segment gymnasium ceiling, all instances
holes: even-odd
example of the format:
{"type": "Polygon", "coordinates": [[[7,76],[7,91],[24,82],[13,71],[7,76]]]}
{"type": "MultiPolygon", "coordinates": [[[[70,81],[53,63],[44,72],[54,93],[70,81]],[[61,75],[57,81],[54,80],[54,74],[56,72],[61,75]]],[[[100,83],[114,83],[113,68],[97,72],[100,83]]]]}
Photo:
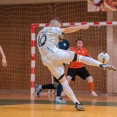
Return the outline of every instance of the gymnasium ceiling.
{"type": "Polygon", "coordinates": [[[53,3],[58,2],[70,2],[83,1],[88,1],[86,0],[0,0],[0,5],[1,5],[5,4],[3,5],[8,4],[25,4],[26,3],[31,4],[35,3],[33,4],[38,3],[46,3],[55,2],[53,3]]]}

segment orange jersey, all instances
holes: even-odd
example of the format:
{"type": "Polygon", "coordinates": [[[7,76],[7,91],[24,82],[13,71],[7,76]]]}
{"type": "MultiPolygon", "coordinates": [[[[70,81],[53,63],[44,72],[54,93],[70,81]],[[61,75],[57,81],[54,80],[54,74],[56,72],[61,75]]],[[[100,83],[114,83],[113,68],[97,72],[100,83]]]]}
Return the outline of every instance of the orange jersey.
{"type": "MultiPolygon", "coordinates": [[[[74,48],[73,46],[72,51],[79,55],[85,56],[89,56],[89,54],[87,50],[88,49],[82,48],[79,50],[75,47],[74,48]]],[[[80,68],[84,66],[84,63],[80,62],[71,62],[70,64],[70,68],[80,68]]]]}

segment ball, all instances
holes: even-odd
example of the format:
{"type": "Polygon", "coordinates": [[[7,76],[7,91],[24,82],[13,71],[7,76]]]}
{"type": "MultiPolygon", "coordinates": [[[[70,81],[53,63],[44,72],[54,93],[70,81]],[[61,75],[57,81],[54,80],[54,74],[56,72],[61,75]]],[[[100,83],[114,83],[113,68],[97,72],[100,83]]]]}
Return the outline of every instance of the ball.
{"type": "Polygon", "coordinates": [[[104,52],[101,52],[98,56],[97,58],[99,62],[104,63],[102,64],[107,64],[108,63],[110,58],[108,54],[104,52]]]}

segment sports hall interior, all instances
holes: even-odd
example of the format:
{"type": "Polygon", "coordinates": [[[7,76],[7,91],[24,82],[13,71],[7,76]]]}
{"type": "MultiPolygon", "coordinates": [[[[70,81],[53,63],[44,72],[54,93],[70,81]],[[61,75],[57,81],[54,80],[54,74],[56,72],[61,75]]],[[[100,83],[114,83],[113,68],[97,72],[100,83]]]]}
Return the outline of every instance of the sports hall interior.
{"type": "MultiPolygon", "coordinates": [[[[117,12],[87,12],[87,0],[34,0],[22,0],[18,1],[12,0],[0,0],[0,44],[4,50],[7,60],[8,65],[5,69],[0,62],[0,116],[3,117],[11,116],[14,117],[47,117],[45,116],[54,117],[62,116],[67,117],[71,116],[76,117],[111,117],[109,116],[117,117],[117,72],[105,71],[97,67],[89,66],[85,65],[94,79],[94,86],[95,90],[98,95],[97,97],[90,96],[89,88],[87,82],[81,79],[77,75],[76,81],[69,84],[75,93],[77,98],[81,101],[86,109],[84,112],[79,112],[75,110],[73,102],[66,96],[62,98],[67,101],[67,104],[62,105],[60,104],[54,104],[54,99],[56,95],[56,89],[54,94],[47,94],[48,90],[43,90],[39,98],[34,95],[30,95],[31,69],[31,24],[36,23],[48,23],[52,18],[57,17],[64,23],[83,22],[98,22],[117,21],[117,12]]],[[[84,47],[87,48],[92,58],[97,59],[97,55],[102,52],[107,52],[110,57],[109,63],[117,67],[117,25],[111,26],[90,26],[88,30],[83,30],[70,34],[65,34],[65,38],[70,42],[70,46],[75,46],[75,40],[78,38],[82,38],[84,41],[84,47]]],[[[35,78],[35,82],[41,84],[48,84],[52,82],[51,74],[47,67],[43,66],[37,46],[36,47],[36,57],[35,78]]],[[[41,29],[43,28],[36,28],[36,35],[41,29]]],[[[67,71],[68,66],[65,67],[65,74],[67,71]]]]}

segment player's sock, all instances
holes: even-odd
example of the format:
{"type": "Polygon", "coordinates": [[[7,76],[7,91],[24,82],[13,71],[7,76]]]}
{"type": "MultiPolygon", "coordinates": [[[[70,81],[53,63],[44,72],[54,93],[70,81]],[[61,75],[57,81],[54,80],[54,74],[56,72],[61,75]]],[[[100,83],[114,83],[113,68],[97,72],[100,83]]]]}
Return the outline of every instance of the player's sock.
{"type": "Polygon", "coordinates": [[[90,76],[86,78],[87,81],[89,85],[90,91],[91,92],[95,91],[94,90],[94,85],[92,76],[90,76]]]}
{"type": "Polygon", "coordinates": [[[88,65],[94,66],[98,66],[98,68],[100,64],[103,64],[101,63],[96,60],[92,58],[83,56],[79,56],[78,59],[79,57],[79,62],[82,62],[88,65]]]}
{"type": "Polygon", "coordinates": [[[61,95],[61,93],[63,89],[62,85],[59,83],[57,89],[57,97],[60,97],[61,95]]]}
{"type": "Polygon", "coordinates": [[[89,83],[90,92],[93,92],[94,90],[94,83],[92,82],[89,83]]]}
{"type": "Polygon", "coordinates": [[[42,89],[55,89],[54,84],[48,84],[46,85],[42,85],[42,89]]]}
{"type": "Polygon", "coordinates": [[[94,84],[92,76],[87,77],[86,79],[88,82],[91,94],[91,95],[96,97],[97,95],[94,90],[94,84]]]}
{"type": "Polygon", "coordinates": [[[65,81],[62,83],[61,83],[66,94],[74,103],[78,102],[80,105],[80,103],[76,98],[72,90],[69,85],[67,80],[65,81]]]}

